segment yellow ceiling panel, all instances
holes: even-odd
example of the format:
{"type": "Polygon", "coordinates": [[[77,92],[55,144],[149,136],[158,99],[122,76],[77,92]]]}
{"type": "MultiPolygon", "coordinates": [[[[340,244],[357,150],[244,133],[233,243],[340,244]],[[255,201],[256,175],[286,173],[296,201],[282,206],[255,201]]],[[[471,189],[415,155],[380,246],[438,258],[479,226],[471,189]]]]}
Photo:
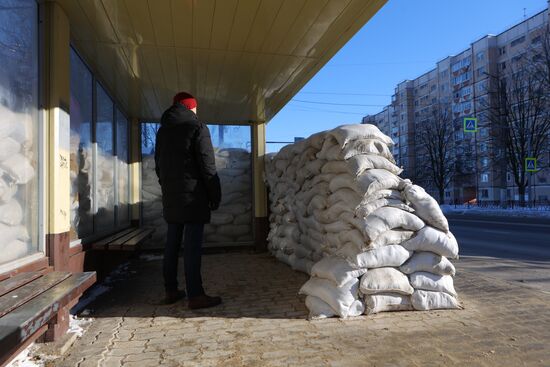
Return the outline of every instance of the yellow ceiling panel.
{"type": "MultiPolygon", "coordinates": [[[[116,6],[125,9],[130,20],[130,26],[134,33],[132,36],[136,45],[155,45],[156,41],[152,21],[150,17],[149,6],[148,0],[113,0],[116,6]]],[[[170,20],[161,20],[165,22],[170,20]]],[[[80,0],[84,2],[88,0],[80,0]]],[[[159,0],[162,1],[166,0],[159,0]]]]}
{"type": "Polygon", "coordinates": [[[118,40],[111,24],[111,21],[106,12],[101,0],[77,0],[84,15],[88,18],[95,36],[96,41],[114,44],[118,43],[118,40]]]}
{"type": "Polygon", "coordinates": [[[279,47],[284,41],[287,34],[296,20],[307,0],[285,0],[282,4],[280,8],[271,30],[266,36],[265,40],[262,45],[261,50],[262,52],[271,53],[276,53],[279,47]]]}
{"type": "Polygon", "coordinates": [[[154,0],[148,0],[148,6],[151,20],[167,20],[165,21],[156,21],[152,22],[156,41],[156,45],[163,46],[174,46],[174,41],[173,28],[171,18],[172,13],[171,8],[171,2],[167,0],[162,1],[154,0]]]}
{"type": "Polygon", "coordinates": [[[71,38],[78,51],[130,117],[158,119],[177,91],[187,90],[199,99],[199,116],[207,122],[230,123],[248,123],[252,121],[269,121],[333,55],[376,13],[386,0],[49,0],[58,2],[68,15],[71,26],[71,38]]]}
{"type": "Polygon", "coordinates": [[[256,52],[260,51],[262,45],[272,28],[274,22],[283,4],[283,1],[277,0],[262,0],[258,9],[247,40],[244,50],[250,52],[256,52]]]}
{"type": "Polygon", "coordinates": [[[242,51],[249,35],[251,26],[255,18],[260,2],[257,0],[240,0],[233,21],[235,25],[232,30],[231,37],[229,42],[228,49],[234,51],[242,51]]]}
{"type": "Polygon", "coordinates": [[[192,47],[193,23],[193,0],[170,0],[171,10],[171,17],[164,21],[172,24],[173,29],[175,46],[178,47],[192,47]]]}
{"type": "Polygon", "coordinates": [[[199,48],[206,49],[210,47],[210,42],[213,24],[213,18],[217,1],[215,0],[202,0],[193,2],[193,32],[192,30],[193,48],[199,48]]]}
{"type": "Polygon", "coordinates": [[[210,48],[216,50],[223,50],[227,49],[228,44],[234,24],[234,18],[239,0],[226,0],[224,1],[217,1],[214,13],[213,20],[214,27],[212,27],[212,33],[211,37],[210,48]]]}

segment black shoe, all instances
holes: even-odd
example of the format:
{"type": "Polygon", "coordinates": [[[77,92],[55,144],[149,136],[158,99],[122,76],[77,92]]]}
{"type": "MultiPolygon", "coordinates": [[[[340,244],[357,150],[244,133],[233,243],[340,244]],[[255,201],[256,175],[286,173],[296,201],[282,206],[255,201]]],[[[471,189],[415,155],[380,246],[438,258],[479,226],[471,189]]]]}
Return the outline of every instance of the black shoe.
{"type": "Polygon", "coordinates": [[[186,294],[185,291],[181,290],[177,290],[173,291],[166,291],[165,298],[163,303],[169,305],[167,304],[172,304],[184,298],[185,298],[186,294]]]}
{"type": "Polygon", "coordinates": [[[204,294],[199,296],[189,298],[189,308],[192,309],[199,309],[213,307],[219,305],[222,301],[220,297],[214,297],[208,296],[204,294]]]}

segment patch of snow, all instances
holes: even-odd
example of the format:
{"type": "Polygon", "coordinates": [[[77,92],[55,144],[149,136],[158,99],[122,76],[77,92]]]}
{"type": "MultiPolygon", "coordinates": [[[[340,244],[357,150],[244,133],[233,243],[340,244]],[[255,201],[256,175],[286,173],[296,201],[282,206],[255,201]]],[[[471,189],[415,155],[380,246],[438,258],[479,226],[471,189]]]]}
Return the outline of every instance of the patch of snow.
{"type": "Polygon", "coordinates": [[[44,367],[45,364],[43,360],[35,357],[34,354],[38,347],[33,343],[18,354],[11,362],[6,365],[6,367],[44,367]]]}
{"type": "Polygon", "coordinates": [[[85,331],[88,326],[93,320],[92,318],[86,318],[78,317],[70,314],[69,328],[67,332],[70,333],[76,334],[78,337],[82,337],[85,331]]]}
{"type": "Polygon", "coordinates": [[[534,208],[524,207],[505,208],[493,207],[492,208],[462,205],[441,205],[441,208],[444,213],[467,214],[469,213],[482,214],[494,216],[504,216],[527,217],[539,217],[550,218],[550,207],[538,207],[534,208]]]}

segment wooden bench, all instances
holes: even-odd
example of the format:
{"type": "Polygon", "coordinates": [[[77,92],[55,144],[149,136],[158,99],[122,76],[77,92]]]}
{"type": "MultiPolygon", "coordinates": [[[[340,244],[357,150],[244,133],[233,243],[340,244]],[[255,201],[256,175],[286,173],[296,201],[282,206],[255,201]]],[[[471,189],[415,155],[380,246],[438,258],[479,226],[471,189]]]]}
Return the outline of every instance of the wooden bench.
{"type": "Polygon", "coordinates": [[[91,244],[91,248],[95,250],[118,251],[138,251],[142,243],[151,238],[154,231],[154,229],[150,229],[130,228],[104,238],[91,244]]]}
{"type": "Polygon", "coordinates": [[[0,282],[0,366],[4,366],[18,353],[57,324],[60,312],[67,312],[65,316],[68,323],[68,308],[74,304],[86,289],[90,287],[96,280],[96,272],[85,272],[81,273],[61,272],[44,273],[40,272],[31,272],[19,274],[0,282]]]}

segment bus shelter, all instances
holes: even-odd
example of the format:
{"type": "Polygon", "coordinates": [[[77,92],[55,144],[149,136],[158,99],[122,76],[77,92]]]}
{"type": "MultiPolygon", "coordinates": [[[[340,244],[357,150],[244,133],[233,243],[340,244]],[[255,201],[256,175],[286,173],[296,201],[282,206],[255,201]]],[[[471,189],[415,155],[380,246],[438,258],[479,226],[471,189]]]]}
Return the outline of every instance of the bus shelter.
{"type": "Polygon", "coordinates": [[[180,91],[189,91],[199,100],[198,117],[210,127],[224,189],[225,200],[215,221],[206,234],[209,245],[250,245],[260,249],[265,247],[268,228],[267,195],[263,179],[266,124],[384,4],[384,0],[2,0],[0,5],[0,187],[0,280],[21,272],[51,268],[57,270],[82,271],[90,244],[99,239],[132,226],[151,226],[157,229],[157,245],[162,239],[162,225],[159,190],[153,174],[154,133],[162,113],[172,102],[172,96],[180,91]]]}

